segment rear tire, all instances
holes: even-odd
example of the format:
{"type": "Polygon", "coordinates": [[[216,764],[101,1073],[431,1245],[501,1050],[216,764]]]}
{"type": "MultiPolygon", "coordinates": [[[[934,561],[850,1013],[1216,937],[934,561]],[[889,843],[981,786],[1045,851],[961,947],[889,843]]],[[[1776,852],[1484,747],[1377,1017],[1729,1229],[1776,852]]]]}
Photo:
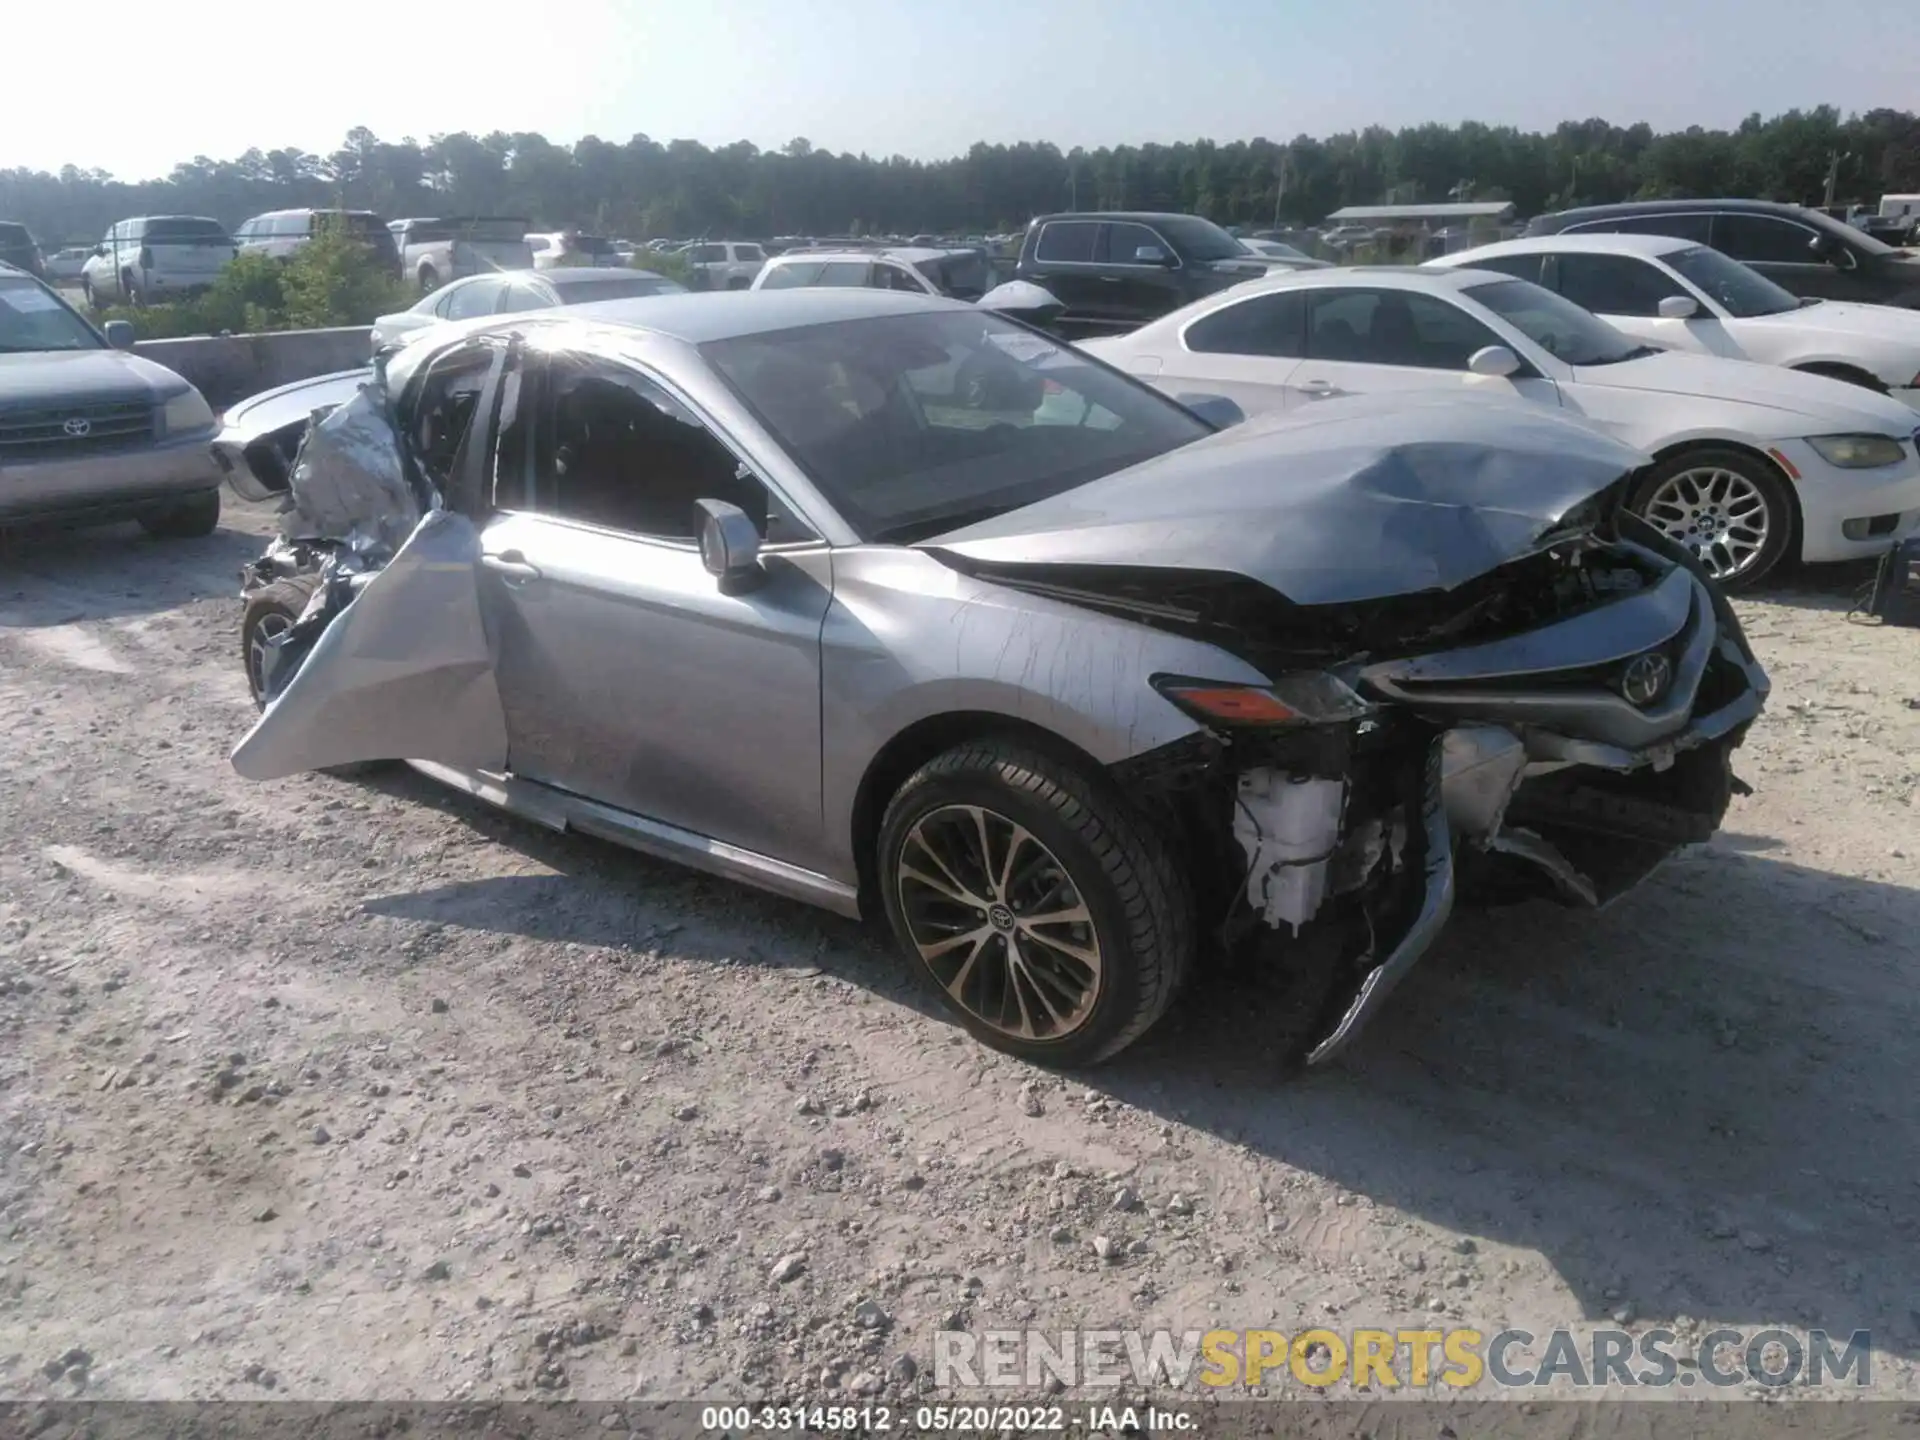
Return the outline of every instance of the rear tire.
{"type": "Polygon", "coordinates": [[[1741,450],[1711,446],[1687,450],[1651,467],[1635,488],[1628,507],[1672,540],[1692,551],[1722,588],[1735,592],[1759,583],[1786,558],[1795,540],[1796,518],[1793,500],[1785,483],[1764,460],[1741,450]]]}
{"type": "Polygon", "coordinates": [[[220,491],[216,489],[195,494],[184,501],[142,517],[140,523],[151,537],[163,539],[186,539],[203,537],[212,533],[217,527],[221,511],[220,491]]]}
{"type": "Polygon", "coordinates": [[[83,275],[81,282],[81,288],[84,301],[88,308],[93,311],[99,311],[102,307],[89,279],[83,275]]]}
{"type": "Polygon", "coordinates": [[[1195,951],[1194,907],[1187,876],[1152,827],[1100,779],[1013,740],[983,739],[949,750],[916,771],[893,796],[880,829],[875,868],[892,931],[943,1003],[981,1043],[1038,1064],[1067,1067],[1095,1064],[1120,1052],[1160,1019],[1184,981],[1195,951]]]}

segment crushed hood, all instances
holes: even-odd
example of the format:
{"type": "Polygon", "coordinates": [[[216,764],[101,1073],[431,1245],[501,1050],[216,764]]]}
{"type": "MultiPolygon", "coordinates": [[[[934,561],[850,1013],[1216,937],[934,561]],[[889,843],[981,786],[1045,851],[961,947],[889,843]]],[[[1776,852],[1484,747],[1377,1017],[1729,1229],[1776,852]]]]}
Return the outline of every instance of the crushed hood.
{"type": "Polygon", "coordinates": [[[1350,603],[1457,586],[1533,551],[1581,519],[1573,512],[1651,457],[1572,419],[1518,401],[1452,393],[1335,400],[1254,421],[1007,514],[921,542],[921,547],[987,566],[1088,565],[1236,573],[1302,605],[1350,603]]]}

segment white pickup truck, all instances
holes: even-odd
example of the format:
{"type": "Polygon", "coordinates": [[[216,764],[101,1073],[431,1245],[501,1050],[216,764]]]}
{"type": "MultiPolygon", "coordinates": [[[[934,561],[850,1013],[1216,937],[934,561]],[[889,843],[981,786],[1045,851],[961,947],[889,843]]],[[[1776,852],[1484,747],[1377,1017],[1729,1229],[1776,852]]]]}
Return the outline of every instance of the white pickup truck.
{"type": "Polygon", "coordinates": [[[496,270],[533,269],[533,254],[526,238],[532,222],[520,217],[437,217],[400,219],[388,222],[400,257],[401,275],[426,293],[451,280],[496,270]]]}

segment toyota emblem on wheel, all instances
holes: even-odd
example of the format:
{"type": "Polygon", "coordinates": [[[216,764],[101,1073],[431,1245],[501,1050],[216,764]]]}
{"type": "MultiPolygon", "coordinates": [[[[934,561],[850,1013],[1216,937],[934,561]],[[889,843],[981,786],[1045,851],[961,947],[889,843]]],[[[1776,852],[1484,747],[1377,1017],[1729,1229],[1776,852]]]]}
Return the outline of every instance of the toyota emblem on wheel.
{"type": "Polygon", "coordinates": [[[88,435],[91,429],[90,420],[78,417],[66,419],[63,425],[64,432],[69,436],[75,438],[82,438],[88,435]]]}
{"type": "Polygon", "coordinates": [[[1620,687],[1623,697],[1636,707],[1644,708],[1656,702],[1666,691],[1672,678],[1672,665],[1664,654],[1649,652],[1636,657],[1625,665],[1621,676],[1620,687]]]}

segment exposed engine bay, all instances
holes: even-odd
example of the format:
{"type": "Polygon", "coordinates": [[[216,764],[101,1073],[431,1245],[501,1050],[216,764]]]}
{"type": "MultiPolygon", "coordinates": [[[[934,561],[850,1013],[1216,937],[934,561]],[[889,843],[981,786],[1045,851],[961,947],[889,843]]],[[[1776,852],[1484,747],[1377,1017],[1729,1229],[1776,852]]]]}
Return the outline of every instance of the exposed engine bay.
{"type": "Polygon", "coordinates": [[[1691,558],[1616,506],[1594,530],[1563,538],[1452,591],[1336,606],[1301,606],[1236,576],[1199,584],[1188,574],[1053,567],[1041,578],[976,564],[998,582],[1129,614],[1143,623],[1189,630],[1262,665],[1297,724],[1240,724],[1215,716],[1204,734],[1123,763],[1116,772],[1131,794],[1160,813],[1190,847],[1205,920],[1229,949],[1255,945],[1275,964],[1308,967],[1304,991],[1318,1008],[1303,1050],[1316,1063],[1338,1053],[1435,937],[1455,903],[1493,905],[1543,897],[1584,909],[1608,905],[1684,845],[1710,839],[1742,785],[1730,762],[1769,687],[1732,610],[1691,558]]]}

